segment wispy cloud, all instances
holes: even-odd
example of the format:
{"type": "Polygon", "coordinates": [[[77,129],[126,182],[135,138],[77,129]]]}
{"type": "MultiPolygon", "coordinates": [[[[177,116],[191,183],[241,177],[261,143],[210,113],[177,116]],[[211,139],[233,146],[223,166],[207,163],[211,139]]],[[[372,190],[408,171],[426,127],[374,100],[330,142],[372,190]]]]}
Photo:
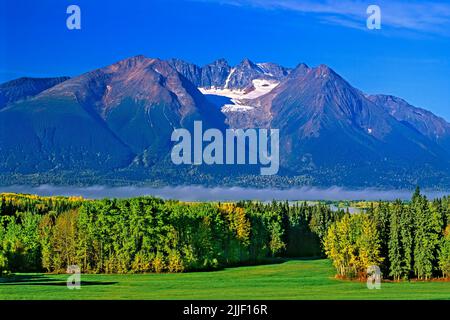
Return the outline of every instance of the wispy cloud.
{"type": "MultiPolygon", "coordinates": [[[[82,196],[89,199],[110,198],[127,198],[148,195],[159,197],[166,199],[176,199],[184,201],[228,201],[251,200],[269,201],[275,200],[381,200],[410,199],[413,192],[412,190],[389,190],[367,189],[351,190],[338,187],[333,187],[325,189],[310,187],[293,188],[284,190],[276,189],[258,189],[234,187],[232,188],[219,187],[215,188],[209,188],[198,186],[165,187],[161,188],[141,187],[128,186],[124,187],[93,186],[84,188],[80,187],[70,187],[46,185],[42,185],[37,187],[21,186],[16,185],[8,187],[0,187],[0,192],[10,192],[36,194],[42,196],[82,196]]],[[[444,192],[421,190],[431,199],[450,194],[448,192],[444,192]]]]}
{"type": "Polygon", "coordinates": [[[379,0],[366,1],[356,0],[320,0],[316,1],[308,0],[198,0],[206,2],[213,2],[237,6],[249,6],[271,10],[287,10],[314,15],[321,21],[350,28],[359,29],[365,28],[367,16],[366,10],[369,5],[375,4],[380,6],[382,14],[382,26],[406,31],[450,36],[450,3],[446,1],[439,2],[433,1],[379,0]]]}

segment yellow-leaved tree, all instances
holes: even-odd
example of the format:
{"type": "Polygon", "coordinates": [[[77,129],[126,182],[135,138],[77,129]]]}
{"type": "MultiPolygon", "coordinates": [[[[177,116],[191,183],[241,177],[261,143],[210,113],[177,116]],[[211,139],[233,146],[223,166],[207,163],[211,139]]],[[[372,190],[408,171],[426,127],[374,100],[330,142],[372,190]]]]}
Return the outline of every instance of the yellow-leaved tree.
{"type": "Polygon", "coordinates": [[[339,221],[332,225],[329,229],[324,241],[325,251],[327,255],[332,261],[337,271],[339,277],[353,278],[357,277],[365,279],[368,266],[379,265],[383,260],[380,256],[380,242],[378,233],[375,222],[366,214],[361,214],[351,215],[347,214],[339,221]]]}

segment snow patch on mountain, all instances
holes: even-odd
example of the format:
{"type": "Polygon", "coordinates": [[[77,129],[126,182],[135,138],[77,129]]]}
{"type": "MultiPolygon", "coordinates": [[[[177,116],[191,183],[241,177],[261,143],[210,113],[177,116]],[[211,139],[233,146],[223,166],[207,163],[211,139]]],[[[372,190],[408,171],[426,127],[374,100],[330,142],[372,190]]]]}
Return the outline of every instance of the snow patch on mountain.
{"type": "Polygon", "coordinates": [[[235,68],[232,68],[225,82],[225,84],[224,88],[227,88],[229,84],[231,77],[236,70],[235,68]]]}
{"type": "Polygon", "coordinates": [[[279,85],[279,82],[270,80],[256,79],[252,81],[253,86],[247,89],[241,90],[224,89],[215,87],[207,88],[197,88],[204,94],[215,95],[227,97],[233,99],[254,99],[259,97],[270,92],[279,85]]]}
{"type": "Polygon", "coordinates": [[[272,77],[274,77],[274,75],[268,70],[270,70],[268,64],[266,63],[257,63],[257,66],[262,70],[265,75],[272,77]]]}
{"type": "Polygon", "coordinates": [[[255,108],[254,107],[245,105],[235,104],[225,104],[221,109],[221,110],[223,113],[232,112],[246,112],[251,110],[255,108]]]}
{"type": "Polygon", "coordinates": [[[225,89],[213,87],[211,88],[198,88],[203,94],[208,95],[214,95],[226,97],[231,99],[232,104],[225,104],[221,107],[222,112],[243,112],[248,111],[255,108],[248,105],[244,101],[255,99],[264,95],[270,92],[279,85],[278,81],[269,80],[261,79],[256,79],[252,81],[252,86],[244,90],[233,90],[225,88],[225,89]]]}

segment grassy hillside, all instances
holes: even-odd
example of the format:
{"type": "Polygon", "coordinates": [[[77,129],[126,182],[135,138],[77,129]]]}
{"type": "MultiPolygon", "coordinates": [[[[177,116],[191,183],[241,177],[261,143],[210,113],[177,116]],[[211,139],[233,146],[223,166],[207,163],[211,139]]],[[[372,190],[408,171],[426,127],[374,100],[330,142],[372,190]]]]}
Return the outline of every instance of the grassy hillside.
{"type": "Polygon", "coordinates": [[[175,274],[113,275],[82,275],[82,285],[81,290],[70,290],[66,288],[66,275],[22,274],[0,280],[0,299],[188,299],[374,299],[450,299],[450,282],[402,282],[398,283],[388,282],[382,284],[381,290],[369,290],[364,282],[338,280],[334,278],[335,271],[329,260],[291,260],[280,264],[246,267],[230,268],[221,271],[175,274]]]}

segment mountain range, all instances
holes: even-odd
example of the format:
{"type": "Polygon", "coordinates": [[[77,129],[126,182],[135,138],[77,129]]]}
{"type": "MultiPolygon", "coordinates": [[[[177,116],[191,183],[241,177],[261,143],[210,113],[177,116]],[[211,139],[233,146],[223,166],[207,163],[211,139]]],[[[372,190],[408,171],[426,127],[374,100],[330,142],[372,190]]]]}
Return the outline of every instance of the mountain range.
{"type": "Polygon", "coordinates": [[[247,59],[233,67],[223,58],[202,67],[177,59],[163,60],[136,56],[75,77],[41,78],[21,78],[0,85],[0,184],[32,183],[77,184],[126,184],[179,185],[184,184],[266,186],[286,187],[298,185],[395,188],[419,185],[432,188],[448,188],[450,184],[450,123],[426,110],[415,107],[400,98],[387,95],[368,95],[357,89],[326,65],[312,67],[302,64],[290,69],[273,63],[255,63],[247,59]],[[280,130],[280,173],[270,177],[259,176],[253,166],[175,166],[170,162],[171,134],[175,128],[192,129],[194,120],[201,120],[205,128],[275,128],[280,130]]]}

